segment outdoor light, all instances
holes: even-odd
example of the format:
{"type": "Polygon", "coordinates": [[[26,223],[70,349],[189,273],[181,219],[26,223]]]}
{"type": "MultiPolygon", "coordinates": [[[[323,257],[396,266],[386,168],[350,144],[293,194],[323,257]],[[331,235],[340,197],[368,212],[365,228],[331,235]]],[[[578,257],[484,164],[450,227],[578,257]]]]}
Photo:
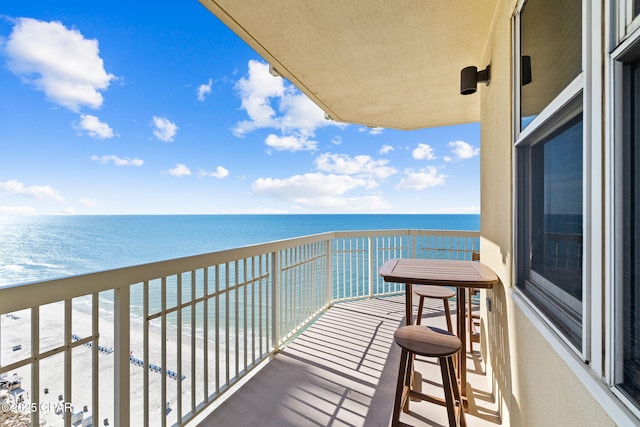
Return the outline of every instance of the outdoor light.
{"type": "Polygon", "coordinates": [[[488,65],[485,70],[479,71],[478,72],[477,67],[473,66],[466,67],[461,70],[461,82],[460,93],[463,95],[467,95],[475,93],[477,90],[477,82],[485,82],[488,86],[490,82],[490,65],[488,65]]]}

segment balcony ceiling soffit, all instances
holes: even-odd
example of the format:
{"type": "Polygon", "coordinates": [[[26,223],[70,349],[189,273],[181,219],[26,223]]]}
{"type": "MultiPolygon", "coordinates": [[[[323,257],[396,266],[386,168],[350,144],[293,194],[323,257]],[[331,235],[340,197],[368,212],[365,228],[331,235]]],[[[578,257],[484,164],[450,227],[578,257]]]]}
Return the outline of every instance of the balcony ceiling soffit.
{"type": "Polygon", "coordinates": [[[357,1],[332,0],[314,1],[288,0],[199,0],[203,4],[264,58],[284,77],[288,79],[333,118],[338,121],[388,128],[411,129],[472,122],[480,119],[480,94],[465,96],[459,94],[460,70],[471,64],[483,69],[486,64],[479,63],[488,37],[496,0],[477,1],[457,0],[379,0],[357,1]]]}

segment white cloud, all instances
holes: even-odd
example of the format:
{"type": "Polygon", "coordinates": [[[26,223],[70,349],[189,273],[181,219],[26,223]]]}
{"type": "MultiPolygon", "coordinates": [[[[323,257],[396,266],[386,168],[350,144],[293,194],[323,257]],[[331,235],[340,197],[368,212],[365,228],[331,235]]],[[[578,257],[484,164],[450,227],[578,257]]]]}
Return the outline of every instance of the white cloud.
{"type": "Polygon", "coordinates": [[[301,198],[294,201],[301,207],[315,211],[322,210],[324,211],[360,213],[365,212],[379,212],[379,211],[388,209],[392,206],[381,196],[364,196],[362,197],[321,197],[301,198]]]}
{"type": "Polygon", "coordinates": [[[113,162],[117,166],[141,166],[145,163],[143,160],[135,158],[134,159],[128,158],[121,158],[117,156],[113,155],[102,155],[104,156],[91,155],[91,160],[97,161],[101,163],[105,164],[109,162],[113,162]]]}
{"type": "Polygon", "coordinates": [[[394,187],[397,189],[411,190],[420,191],[425,189],[445,184],[446,175],[439,173],[436,167],[430,166],[416,172],[409,170],[405,171],[402,180],[394,187]]]}
{"type": "Polygon", "coordinates": [[[113,129],[107,124],[100,121],[98,117],[92,115],[82,114],[80,117],[80,123],[75,125],[74,128],[84,131],[92,138],[96,138],[101,140],[113,138],[114,134],[113,129]]]}
{"type": "Polygon", "coordinates": [[[278,136],[271,133],[265,140],[266,145],[278,151],[289,151],[293,152],[300,151],[315,151],[317,148],[317,141],[310,140],[306,137],[302,136],[278,136]]]}
{"type": "Polygon", "coordinates": [[[91,208],[99,206],[98,205],[98,204],[95,200],[87,198],[83,198],[79,200],[79,202],[82,206],[91,208]]]}
{"type": "Polygon", "coordinates": [[[211,172],[205,171],[203,170],[199,171],[199,176],[206,177],[212,177],[220,179],[227,177],[229,175],[229,171],[225,168],[221,166],[217,166],[216,170],[211,172]]]}
{"type": "Polygon", "coordinates": [[[162,117],[154,116],[153,119],[153,123],[155,128],[153,134],[160,140],[166,142],[173,142],[178,129],[177,125],[166,118],[162,117]]]}
{"type": "Polygon", "coordinates": [[[387,154],[390,152],[394,151],[394,149],[392,146],[388,145],[383,145],[380,150],[379,153],[382,154],[387,154]]]}
{"type": "Polygon", "coordinates": [[[7,180],[9,181],[0,182],[0,191],[15,195],[20,195],[31,198],[40,199],[50,199],[59,202],[64,202],[65,199],[55,190],[50,185],[42,186],[31,186],[25,187],[24,184],[16,180],[7,180]]]}
{"type": "Polygon", "coordinates": [[[70,215],[74,215],[77,213],[76,209],[71,206],[69,206],[60,211],[63,214],[70,215]]]}
{"type": "Polygon", "coordinates": [[[233,131],[236,136],[242,136],[259,128],[270,128],[280,130],[285,136],[291,134],[304,137],[313,136],[317,128],[327,126],[342,126],[346,125],[325,119],[325,113],[307,97],[291,85],[286,85],[283,79],[269,74],[269,65],[252,59],[248,64],[248,77],[240,79],[236,84],[236,88],[241,98],[242,106],[249,118],[236,124],[233,131]]]}
{"type": "Polygon", "coordinates": [[[300,198],[311,197],[334,196],[340,195],[355,188],[366,185],[366,180],[343,175],[315,173],[309,173],[302,175],[295,175],[286,179],[260,178],[255,181],[252,187],[253,191],[257,194],[266,195],[285,200],[294,200],[300,198]]]}
{"type": "Polygon", "coordinates": [[[435,157],[433,148],[427,144],[419,143],[417,147],[412,151],[412,157],[417,160],[433,160],[437,157],[435,157]]]}
{"type": "Polygon", "coordinates": [[[397,173],[396,169],[388,166],[389,160],[375,160],[367,155],[360,155],[352,157],[342,154],[325,153],[319,156],[315,161],[316,166],[320,171],[341,174],[352,175],[363,178],[374,179],[384,179],[397,173]]]}
{"type": "Polygon", "coordinates": [[[87,39],[76,29],[68,29],[58,21],[46,22],[28,18],[19,18],[4,45],[4,50],[8,58],[9,69],[27,83],[44,92],[50,100],[73,111],[77,111],[84,106],[95,109],[99,108],[103,103],[103,97],[100,92],[106,90],[114,76],[105,71],[103,61],[100,57],[97,40],[87,39]]]}
{"type": "Polygon", "coordinates": [[[368,127],[367,129],[369,134],[372,135],[378,135],[382,133],[384,129],[385,128],[377,127],[368,127]]]}
{"type": "Polygon", "coordinates": [[[281,97],[284,95],[284,82],[282,78],[272,76],[268,70],[268,65],[251,59],[248,64],[248,78],[242,78],[237,82],[236,87],[241,97],[242,103],[242,108],[247,112],[249,119],[238,123],[234,129],[234,134],[239,136],[257,129],[265,127],[278,127],[277,122],[274,117],[276,113],[271,104],[270,98],[281,97]]]}
{"type": "Polygon", "coordinates": [[[178,177],[187,176],[191,175],[191,172],[189,168],[184,164],[176,164],[176,167],[172,169],[169,169],[168,172],[170,175],[178,177]]]}
{"type": "Polygon", "coordinates": [[[0,206],[0,214],[5,215],[33,215],[37,214],[37,210],[33,207],[21,206],[0,206]]]}
{"type": "Polygon", "coordinates": [[[253,192],[257,195],[270,197],[294,203],[303,208],[319,210],[358,212],[386,209],[390,206],[381,196],[347,197],[341,197],[348,191],[367,185],[367,180],[344,175],[312,173],[297,175],[284,179],[262,178],[255,181],[252,187],[253,192]]]}
{"type": "Polygon", "coordinates": [[[197,96],[199,101],[204,101],[207,94],[208,96],[211,92],[212,86],[212,79],[209,79],[207,84],[202,84],[198,87],[197,96]]]}
{"type": "Polygon", "coordinates": [[[344,124],[340,124],[334,121],[325,119],[325,113],[312,101],[306,96],[292,86],[280,100],[280,112],[283,114],[279,117],[280,127],[284,132],[292,132],[304,135],[314,135],[316,129],[322,127],[332,125],[344,126],[344,124]]]}
{"type": "Polygon", "coordinates": [[[468,159],[472,157],[476,156],[480,154],[480,148],[475,148],[468,143],[459,140],[457,141],[452,141],[447,144],[451,147],[451,151],[460,159],[468,159]]]}

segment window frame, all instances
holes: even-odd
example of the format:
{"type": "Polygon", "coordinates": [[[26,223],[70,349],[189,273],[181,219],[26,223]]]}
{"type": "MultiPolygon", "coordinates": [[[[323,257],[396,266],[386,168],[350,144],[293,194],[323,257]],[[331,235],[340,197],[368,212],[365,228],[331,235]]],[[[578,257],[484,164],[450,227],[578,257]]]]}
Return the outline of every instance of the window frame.
{"type": "Polygon", "coordinates": [[[591,317],[590,296],[590,284],[588,268],[590,256],[589,243],[590,213],[588,207],[590,185],[589,180],[589,163],[591,158],[588,152],[587,133],[589,124],[586,112],[587,107],[586,66],[589,57],[586,52],[587,23],[590,16],[586,12],[588,8],[585,0],[582,1],[582,70],[525,128],[521,129],[520,57],[521,41],[521,13],[528,0],[520,0],[514,12],[512,20],[513,50],[513,116],[514,193],[514,268],[513,277],[514,289],[528,306],[559,339],[561,343],[584,362],[589,362],[591,351],[590,321],[591,317]],[[519,254],[519,248],[524,239],[525,244],[530,240],[530,236],[522,237],[520,224],[523,208],[522,196],[519,189],[521,185],[529,186],[530,182],[521,183],[523,178],[519,167],[519,149],[533,146],[576,117],[581,111],[583,115],[583,231],[582,299],[582,340],[580,348],[576,347],[527,295],[519,289],[518,282],[521,272],[521,257],[527,254],[519,254]]]}
{"type": "Polygon", "coordinates": [[[634,16],[634,0],[617,0],[615,3],[616,12],[617,41],[622,42],[623,41],[640,27],[640,13],[638,16],[634,16]]]}
{"type": "Polygon", "coordinates": [[[621,355],[615,346],[624,342],[617,338],[616,317],[621,315],[616,308],[616,294],[622,287],[617,285],[619,276],[621,242],[616,237],[620,232],[622,213],[617,204],[621,199],[616,195],[623,175],[616,161],[617,139],[622,131],[622,65],[617,62],[635,43],[640,44],[640,16],[630,19],[634,0],[604,0],[600,2],[582,1],[583,32],[582,37],[583,67],[582,74],[560,94],[524,130],[520,129],[520,53],[519,14],[526,0],[518,0],[511,17],[512,45],[512,158],[517,159],[517,145],[537,136],[533,134],[543,129],[545,122],[575,94],[582,90],[583,108],[584,167],[583,270],[583,298],[586,308],[583,314],[583,348],[580,355],[566,342],[553,326],[516,286],[519,260],[518,209],[519,200],[518,161],[512,161],[513,192],[512,207],[513,256],[510,291],[514,304],[566,364],[570,370],[607,412],[616,425],[638,425],[640,418],[640,404],[627,398],[616,386],[616,356],[621,355]]]}
{"type": "Polygon", "coordinates": [[[640,28],[636,28],[634,32],[627,37],[612,50],[608,62],[611,77],[607,100],[607,109],[610,126],[607,133],[608,160],[607,187],[611,196],[607,202],[607,210],[611,213],[606,224],[608,238],[606,246],[608,252],[607,287],[607,330],[609,334],[606,344],[605,373],[607,384],[613,393],[636,417],[640,418],[640,401],[632,400],[618,385],[623,377],[624,362],[623,310],[619,310],[624,289],[623,239],[617,238],[623,234],[623,204],[624,174],[621,166],[623,153],[625,122],[629,117],[623,106],[628,96],[625,90],[626,79],[625,70],[626,63],[637,61],[640,56],[640,28]]]}

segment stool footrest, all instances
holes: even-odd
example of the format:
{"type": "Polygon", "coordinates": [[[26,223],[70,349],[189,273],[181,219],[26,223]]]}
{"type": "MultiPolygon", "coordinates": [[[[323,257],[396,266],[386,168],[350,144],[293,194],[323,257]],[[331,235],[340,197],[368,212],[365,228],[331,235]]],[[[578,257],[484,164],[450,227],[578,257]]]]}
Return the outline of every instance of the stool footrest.
{"type": "Polygon", "coordinates": [[[438,397],[430,395],[425,394],[421,392],[410,390],[409,393],[410,397],[414,397],[419,399],[423,401],[425,401],[442,406],[446,407],[446,403],[445,399],[438,397]]]}

